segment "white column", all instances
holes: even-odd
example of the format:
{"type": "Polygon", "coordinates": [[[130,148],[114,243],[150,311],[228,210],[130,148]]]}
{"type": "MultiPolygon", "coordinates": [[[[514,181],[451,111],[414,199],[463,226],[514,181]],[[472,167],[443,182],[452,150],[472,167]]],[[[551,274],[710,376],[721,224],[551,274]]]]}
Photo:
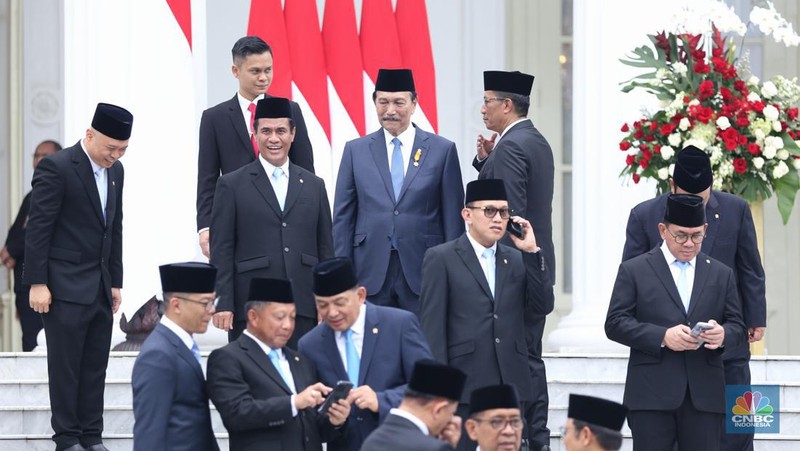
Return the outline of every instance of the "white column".
{"type": "Polygon", "coordinates": [[[629,210],[639,202],[654,195],[654,187],[643,182],[638,187],[617,177],[624,166],[625,153],[617,150],[622,134],[619,130],[623,123],[638,120],[642,106],[657,108],[654,96],[640,93],[622,94],[619,84],[641,72],[620,63],[619,59],[635,47],[650,44],[646,36],[661,30],[669,16],[663,12],[664,2],[645,0],[634,2],[615,0],[599,2],[588,0],[574,0],[573,88],[574,92],[573,125],[573,276],[574,284],[572,312],[563,318],[548,340],[550,347],[562,352],[592,352],[625,351],[624,347],[607,339],[603,328],[609,301],[621,256],[629,210]]]}

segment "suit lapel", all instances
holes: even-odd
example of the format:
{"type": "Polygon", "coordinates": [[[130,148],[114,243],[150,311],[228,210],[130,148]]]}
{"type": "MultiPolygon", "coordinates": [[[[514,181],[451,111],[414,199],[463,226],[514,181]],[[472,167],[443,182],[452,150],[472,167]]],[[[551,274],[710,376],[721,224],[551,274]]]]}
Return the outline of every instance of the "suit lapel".
{"type": "Polygon", "coordinates": [[[696,306],[702,297],[709,273],[710,261],[704,253],[699,253],[695,261],[696,264],[695,269],[695,274],[690,299],[689,310],[686,316],[691,316],[692,312],[696,309],[696,306]]]}
{"type": "Polygon", "coordinates": [[[284,346],[283,352],[288,362],[294,383],[296,392],[299,393],[306,387],[314,382],[305,380],[305,374],[300,367],[300,360],[301,358],[298,353],[284,346]]]}
{"type": "Polygon", "coordinates": [[[241,335],[237,340],[242,349],[248,356],[259,367],[279,386],[288,394],[292,394],[292,392],[275,367],[259,345],[246,335],[241,335]]]}
{"type": "Polygon", "coordinates": [[[455,250],[469,271],[479,284],[489,299],[493,299],[488,283],[475,253],[467,237],[466,238],[466,233],[459,238],[458,238],[455,246],[455,250]]]}
{"type": "Polygon", "coordinates": [[[326,324],[323,329],[321,335],[325,354],[329,360],[336,374],[338,380],[346,380],[349,378],[345,369],[336,341],[335,332],[326,324]]]}
{"type": "Polygon", "coordinates": [[[189,350],[185,344],[177,335],[164,325],[159,323],[156,328],[156,331],[161,334],[175,347],[177,355],[191,367],[192,367],[195,373],[201,380],[205,380],[201,366],[194,356],[194,354],[189,350]]]}
{"type": "Polygon", "coordinates": [[[650,251],[648,261],[656,275],[680,311],[686,314],[686,311],[682,302],[670,269],[659,247],[655,249],[650,251]]]}
{"type": "Polygon", "coordinates": [[[255,154],[252,143],[250,139],[250,132],[248,129],[248,124],[245,123],[244,119],[238,99],[238,95],[235,95],[228,103],[228,117],[241,143],[244,147],[240,149],[247,149],[251,160],[255,159],[255,154]]]}
{"type": "Polygon", "coordinates": [[[720,220],[719,203],[714,191],[712,190],[709,200],[706,206],[706,221],[708,225],[706,232],[706,237],[702,244],[702,252],[709,256],[712,252],[720,220]]]}
{"type": "Polygon", "coordinates": [[[287,215],[297,199],[304,186],[305,181],[300,167],[290,163],[289,166],[289,178],[283,214],[287,215]]]}
{"type": "Polygon", "coordinates": [[[497,250],[495,256],[496,261],[495,264],[495,297],[494,308],[496,312],[502,293],[502,289],[505,285],[505,281],[509,272],[507,256],[500,243],[497,243],[497,250]]]}
{"type": "Polygon", "coordinates": [[[376,165],[377,169],[383,180],[385,188],[389,196],[396,204],[389,166],[387,151],[382,129],[370,135],[371,140],[369,144],[370,152],[376,165]]]}
{"type": "Polygon", "coordinates": [[[428,153],[428,141],[429,137],[428,133],[420,129],[413,125],[416,129],[415,138],[411,152],[408,166],[399,198],[397,201],[398,204],[402,199],[409,186],[422,168],[428,153]],[[419,155],[419,160],[415,163],[415,158],[418,153],[419,155]]]}
{"type": "Polygon", "coordinates": [[[106,228],[110,228],[114,221],[113,220],[116,210],[116,188],[117,170],[116,165],[107,170],[107,194],[106,217],[106,228]]]}
{"type": "Polygon", "coordinates": [[[105,225],[100,199],[93,171],[89,158],[83,150],[80,141],[74,149],[73,160],[75,170],[85,189],[94,209],[98,219],[101,224],[105,225]]]}
{"type": "Polygon", "coordinates": [[[283,213],[278,203],[276,195],[260,161],[256,160],[250,164],[249,172],[252,176],[252,182],[256,189],[261,195],[269,206],[271,207],[278,217],[283,217],[283,213]]]}
{"type": "Polygon", "coordinates": [[[359,371],[358,386],[363,385],[365,380],[374,351],[376,347],[376,342],[378,338],[379,324],[380,323],[377,312],[371,305],[367,304],[366,308],[363,340],[359,371]]]}

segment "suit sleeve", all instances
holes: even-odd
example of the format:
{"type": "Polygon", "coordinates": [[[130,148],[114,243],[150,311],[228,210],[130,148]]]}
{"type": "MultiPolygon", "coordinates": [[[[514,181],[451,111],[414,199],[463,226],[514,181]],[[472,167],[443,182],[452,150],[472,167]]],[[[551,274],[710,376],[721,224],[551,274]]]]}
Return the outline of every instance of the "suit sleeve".
{"type": "Polygon", "coordinates": [[[208,109],[202,113],[199,131],[198,173],[197,184],[197,197],[196,201],[197,219],[197,229],[199,230],[210,226],[216,184],[220,174],[221,165],[216,134],[213,123],[213,119],[210,114],[208,109]]]}
{"type": "Polygon", "coordinates": [[[441,193],[442,219],[444,227],[444,242],[453,240],[459,237],[464,231],[464,223],[461,217],[461,211],[464,205],[464,191],[462,182],[462,178],[456,145],[452,142],[447,151],[443,175],[441,193]]]}
{"type": "MultiPolygon", "coordinates": [[[[404,315],[401,336],[401,354],[400,356],[404,379],[406,381],[410,380],[413,369],[416,362],[422,359],[432,359],[433,357],[421,330],[420,325],[415,315],[411,314],[404,315]]],[[[383,422],[389,414],[391,408],[399,406],[407,386],[407,383],[399,386],[376,393],[379,401],[379,421],[383,422]]]]}
{"type": "Polygon", "coordinates": [[[501,141],[497,146],[501,148],[495,148],[496,153],[494,163],[494,178],[503,180],[506,188],[509,206],[513,209],[513,214],[526,218],[530,218],[527,211],[528,179],[528,170],[529,162],[526,158],[524,150],[520,145],[509,140],[501,141]]]}
{"type": "Polygon", "coordinates": [[[64,181],[55,162],[50,158],[45,158],[39,164],[34,172],[32,183],[31,208],[26,233],[24,279],[25,283],[31,285],[48,283],[48,276],[47,263],[51,238],[63,204],[64,191],[64,181]]]}
{"type": "Polygon", "coordinates": [[[221,177],[217,183],[211,225],[214,230],[210,237],[210,250],[211,255],[210,262],[218,268],[216,290],[219,297],[219,301],[216,311],[234,311],[234,262],[236,215],[236,206],[233,190],[226,177],[221,177]]]}
{"type": "Polygon", "coordinates": [[[522,253],[523,261],[526,273],[526,296],[527,304],[526,308],[536,315],[546,315],[553,311],[554,305],[554,291],[549,272],[544,257],[543,252],[534,253],[522,253]]]}
{"type": "Polygon", "coordinates": [[[477,156],[473,158],[472,165],[479,173],[487,160],[488,159],[478,160],[477,156]]]}
{"type": "Polygon", "coordinates": [[[422,274],[426,275],[422,279],[420,298],[420,308],[421,328],[434,359],[444,363],[448,363],[447,350],[447,317],[449,297],[448,279],[446,273],[445,263],[437,248],[431,248],[424,254],[422,274]]]}
{"type": "Polygon", "coordinates": [[[735,347],[746,342],[746,331],[744,321],[742,315],[742,304],[739,299],[738,290],[736,286],[736,280],[732,271],[727,271],[728,275],[726,283],[725,306],[725,312],[723,320],[719,321],[725,330],[724,343],[725,347],[735,347]]]}
{"type": "Polygon", "coordinates": [[[358,204],[358,200],[353,167],[352,147],[349,142],[345,146],[339,168],[335,192],[333,226],[334,249],[336,256],[353,259],[353,242],[358,204]]]}
{"type": "Polygon", "coordinates": [[[744,205],[737,245],[735,269],[742,309],[742,314],[747,328],[756,327],[766,327],[765,275],[757,245],[757,240],[752,215],[748,207],[744,205]]]}
{"type": "Polygon", "coordinates": [[[262,429],[269,427],[280,427],[293,420],[291,404],[291,396],[283,394],[263,399],[256,399],[251,393],[249,386],[245,381],[240,362],[229,352],[222,350],[216,350],[209,356],[207,372],[209,397],[218,410],[226,428],[229,432],[262,429]]]}
{"type": "Polygon", "coordinates": [[[111,277],[111,286],[115,288],[123,288],[123,194],[124,182],[124,170],[122,164],[116,164],[117,168],[119,184],[116,194],[117,194],[115,215],[113,225],[111,251],[109,265],[109,269],[111,277]]]}
{"type": "Polygon", "coordinates": [[[30,205],[31,193],[28,193],[23,199],[19,210],[15,220],[9,230],[5,243],[8,252],[11,257],[19,261],[20,268],[23,263],[20,259],[24,256],[25,244],[25,232],[26,224],[30,210],[30,205]]]}
{"type": "Polygon", "coordinates": [[[296,129],[296,134],[289,153],[290,160],[295,164],[313,173],[315,172],[314,167],[314,161],[313,148],[309,138],[307,129],[302,112],[299,106],[296,102],[291,102],[296,129]]]}
{"type": "Polygon", "coordinates": [[[637,286],[629,270],[625,265],[620,265],[612,294],[605,324],[605,331],[608,338],[621,344],[651,355],[660,356],[662,342],[667,328],[644,322],[640,322],[636,317],[637,286]]]}
{"type": "Polygon", "coordinates": [[[644,230],[643,223],[636,208],[633,208],[629,215],[626,230],[626,239],[623,250],[622,261],[626,261],[632,258],[650,251],[650,247],[648,241],[648,233],[644,230]]]}
{"type": "Polygon", "coordinates": [[[165,352],[152,351],[141,355],[134,366],[132,374],[133,408],[135,420],[134,427],[134,451],[148,451],[165,450],[168,442],[167,427],[169,423],[172,405],[175,394],[175,389],[178,383],[174,362],[175,357],[165,352]]]}
{"type": "Polygon", "coordinates": [[[324,182],[320,180],[320,191],[319,195],[320,201],[320,209],[319,214],[317,235],[318,251],[318,256],[319,260],[328,259],[334,257],[334,249],[332,231],[332,223],[330,206],[324,182]]]}

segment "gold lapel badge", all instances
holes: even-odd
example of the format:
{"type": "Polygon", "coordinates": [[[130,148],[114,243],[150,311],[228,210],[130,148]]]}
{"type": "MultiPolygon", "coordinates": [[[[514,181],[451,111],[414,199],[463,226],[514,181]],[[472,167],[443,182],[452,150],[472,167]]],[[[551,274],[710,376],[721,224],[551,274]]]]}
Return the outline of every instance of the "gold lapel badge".
{"type": "Polygon", "coordinates": [[[418,148],[414,156],[413,165],[416,167],[420,166],[419,165],[419,161],[422,155],[422,150],[418,148]]]}

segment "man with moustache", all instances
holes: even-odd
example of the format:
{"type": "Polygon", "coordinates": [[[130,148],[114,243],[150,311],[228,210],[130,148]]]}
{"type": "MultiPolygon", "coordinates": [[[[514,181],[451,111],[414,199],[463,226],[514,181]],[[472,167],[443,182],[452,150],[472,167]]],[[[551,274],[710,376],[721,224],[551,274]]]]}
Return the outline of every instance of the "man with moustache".
{"type": "Polygon", "coordinates": [[[208,398],[199,349],[192,335],[205,333],[215,308],[215,297],[214,288],[217,271],[215,267],[204,263],[186,262],[159,266],[164,300],[164,313],[160,322],[144,342],[134,365],[132,373],[134,423],[133,450],[147,451],[159,450],[183,450],[214,451],[219,449],[212,429],[208,398]]]}
{"type": "Polygon", "coordinates": [[[524,423],[515,387],[508,385],[500,384],[475,389],[470,396],[470,404],[469,416],[465,423],[465,429],[471,439],[478,443],[477,451],[519,451],[521,444],[521,436],[524,423]]]}
{"type": "MultiPolygon", "coordinates": [[[[209,239],[215,187],[219,177],[258,159],[258,147],[254,125],[256,104],[262,99],[271,97],[267,93],[273,78],[273,57],[271,47],[258,36],[246,36],[237,40],[232,49],[233,64],[230,69],[240,85],[234,97],[204,111],[201,118],[199,138],[197,197],[197,225],[200,245],[204,255],[210,257],[209,239]]],[[[313,173],[313,152],[302,113],[297,102],[291,102],[292,115],[296,125],[296,136],[289,153],[290,160],[295,164],[313,173]]]]}
{"type": "Polygon", "coordinates": [[[32,183],[31,206],[26,235],[23,283],[30,285],[30,306],[36,313],[41,313],[47,340],[47,357],[53,438],[58,450],[78,451],[85,448],[94,451],[105,451],[102,441],[105,374],[109,356],[113,315],[120,307],[123,276],[122,259],[122,209],[124,170],[119,160],[127,150],[133,122],[133,115],[122,107],[99,102],[90,126],[81,141],[42,160],[34,172],[32,183]]]}
{"type": "Polygon", "coordinates": [[[321,259],[333,257],[330,208],[324,182],[312,173],[292,163],[288,158],[289,149],[295,137],[296,129],[290,101],[284,98],[271,97],[259,101],[256,109],[255,124],[260,154],[258,159],[235,171],[221,177],[217,183],[212,221],[215,236],[211,241],[211,262],[219,268],[217,287],[220,300],[213,322],[216,327],[229,331],[229,341],[235,340],[246,327],[247,319],[244,307],[250,279],[254,277],[286,278],[293,281],[297,313],[295,332],[288,345],[295,350],[298,339],[317,324],[317,313],[311,288],[313,266],[321,259]]]}
{"type": "Polygon", "coordinates": [[[590,396],[570,394],[566,424],[561,430],[562,440],[566,451],[615,451],[621,448],[623,440],[621,432],[628,409],[624,405],[611,401],[590,396]]]}
{"type": "Polygon", "coordinates": [[[455,143],[423,130],[410,122],[418,101],[412,73],[410,69],[379,69],[373,99],[382,129],[349,142],[345,146],[338,174],[334,205],[333,231],[336,256],[351,258],[359,281],[366,288],[369,301],[378,305],[397,307],[418,314],[423,255],[428,248],[456,238],[464,231],[459,215],[463,200],[463,190],[460,167],[455,143]]]}
{"type": "MultiPolygon", "coordinates": [[[[37,345],[37,335],[43,327],[41,316],[30,308],[29,293],[30,287],[24,284],[22,279],[25,245],[25,235],[30,208],[31,193],[29,192],[23,199],[16,218],[8,232],[4,247],[0,251],[0,260],[9,269],[13,269],[14,275],[14,285],[15,303],[22,332],[22,352],[32,351],[37,345]]],[[[33,157],[33,163],[34,171],[42,159],[62,149],[61,145],[57,142],[52,140],[45,140],[36,147],[33,157]]]]}

